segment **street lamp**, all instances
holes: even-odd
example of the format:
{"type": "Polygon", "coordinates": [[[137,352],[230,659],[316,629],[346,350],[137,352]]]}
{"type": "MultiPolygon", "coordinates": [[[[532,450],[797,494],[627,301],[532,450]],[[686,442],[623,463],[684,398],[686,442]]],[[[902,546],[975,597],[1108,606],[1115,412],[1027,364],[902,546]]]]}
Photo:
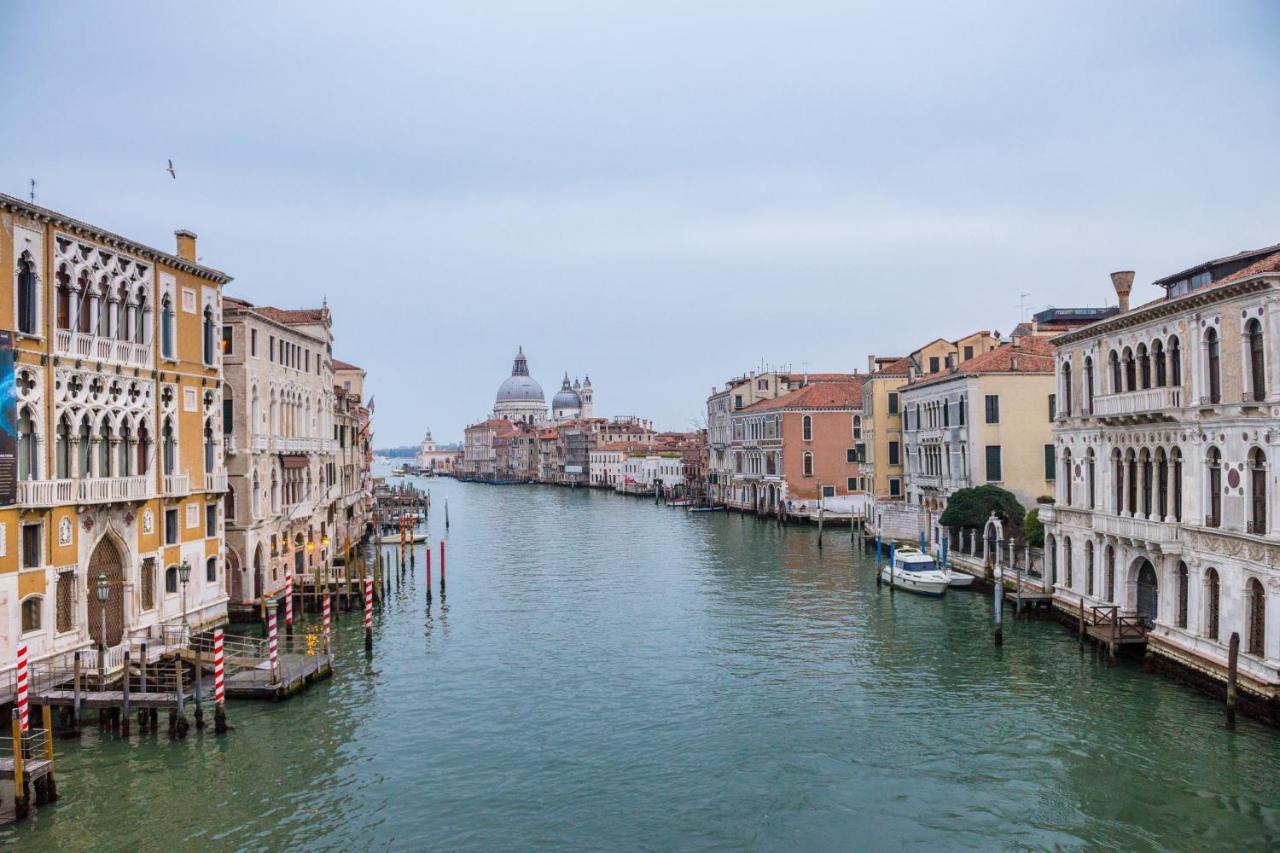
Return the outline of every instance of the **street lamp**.
{"type": "Polygon", "coordinates": [[[184,628],[189,632],[189,624],[187,620],[187,614],[186,593],[191,571],[191,567],[189,561],[185,559],[178,565],[178,570],[179,580],[182,587],[182,619],[184,628]]]}
{"type": "Polygon", "coordinates": [[[106,613],[106,606],[110,593],[108,579],[105,573],[99,573],[96,588],[96,597],[100,604],[100,634],[98,667],[100,680],[105,680],[105,667],[106,627],[107,618],[106,613]]]}

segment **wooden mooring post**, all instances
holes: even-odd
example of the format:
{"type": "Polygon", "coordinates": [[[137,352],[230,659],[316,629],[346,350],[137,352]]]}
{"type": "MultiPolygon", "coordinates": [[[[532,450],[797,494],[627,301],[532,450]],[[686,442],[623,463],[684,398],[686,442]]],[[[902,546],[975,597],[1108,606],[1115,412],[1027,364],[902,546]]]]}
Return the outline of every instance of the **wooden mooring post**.
{"type": "Polygon", "coordinates": [[[12,710],[11,725],[11,731],[13,739],[14,788],[15,796],[14,808],[15,812],[15,820],[22,820],[28,817],[30,805],[27,779],[24,774],[24,755],[22,737],[22,729],[18,711],[16,707],[12,710]]]}
{"type": "Polygon", "coordinates": [[[1238,632],[1232,632],[1229,643],[1228,668],[1226,691],[1226,729],[1234,731],[1236,727],[1236,716],[1238,697],[1237,689],[1238,673],[1238,661],[1240,645],[1240,638],[1238,632]]]}
{"type": "Polygon", "coordinates": [[[998,647],[1003,645],[1003,617],[1002,609],[1004,596],[1003,581],[1003,569],[997,562],[993,569],[994,583],[994,645],[998,647]]]}

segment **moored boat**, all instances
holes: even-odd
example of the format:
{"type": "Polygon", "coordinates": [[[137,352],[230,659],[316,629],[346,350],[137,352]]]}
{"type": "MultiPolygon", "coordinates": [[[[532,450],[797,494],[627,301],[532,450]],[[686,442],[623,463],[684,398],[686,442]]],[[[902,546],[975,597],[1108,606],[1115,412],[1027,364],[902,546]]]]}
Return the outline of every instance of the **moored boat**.
{"type": "Polygon", "coordinates": [[[691,506],[686,510],[689,512],[697,512],[697,513],[722,511],[726,508],[722,506],[701,506],[697,507],[691,506]]]}
{"type": "Polygon", "coordinates": [[[891,559],[881,570],[881,578],[898,588],[924,595],[935,596],[943,595],[950,584],[950,577],[948,572],[940,568],[932,556],[911,547],[904,547],[895,550],[891,559]]]}

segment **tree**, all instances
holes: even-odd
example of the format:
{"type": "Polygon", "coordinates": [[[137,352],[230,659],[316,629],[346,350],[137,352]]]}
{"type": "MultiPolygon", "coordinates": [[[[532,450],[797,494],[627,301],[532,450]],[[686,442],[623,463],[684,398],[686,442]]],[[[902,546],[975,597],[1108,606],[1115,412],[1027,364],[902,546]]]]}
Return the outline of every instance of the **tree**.
{"type": "Polygon", "coordinates": [[[1024,524],[1024,533],[1027,543],[1033,547],[1043,547],[1044,543],[1044,529],[1042,524],[1039,519],[1039,509],[1036,507],[1027,512],[1024,524]]]}
{"type": "Polygon", "coordinates": [[[1022,527],[1026,512],[1011,492],[994,485],[985,485],[975,488],[961,489],[952,494],[945,510],[939,519],[939,525],[948,528],[960,528],[982,530],[992,512],[1002,521],[1005,537],[1016,537],[1022,527]]]}

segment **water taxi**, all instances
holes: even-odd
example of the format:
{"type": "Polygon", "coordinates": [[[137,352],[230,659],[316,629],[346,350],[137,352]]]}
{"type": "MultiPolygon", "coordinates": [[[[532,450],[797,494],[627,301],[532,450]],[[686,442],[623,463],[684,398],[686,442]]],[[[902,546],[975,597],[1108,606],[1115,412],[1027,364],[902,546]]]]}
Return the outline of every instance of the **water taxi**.
{"type": "Polygon", "coordinates": [[[912,547],[904,547],[895,550],[891,560],[881,569],[881,576],[884,581],[892,583],[894,587],[924,595],[941,596],[946,592],[951,580],[948,572],[940,568],[933,557],[912,547]]]}

